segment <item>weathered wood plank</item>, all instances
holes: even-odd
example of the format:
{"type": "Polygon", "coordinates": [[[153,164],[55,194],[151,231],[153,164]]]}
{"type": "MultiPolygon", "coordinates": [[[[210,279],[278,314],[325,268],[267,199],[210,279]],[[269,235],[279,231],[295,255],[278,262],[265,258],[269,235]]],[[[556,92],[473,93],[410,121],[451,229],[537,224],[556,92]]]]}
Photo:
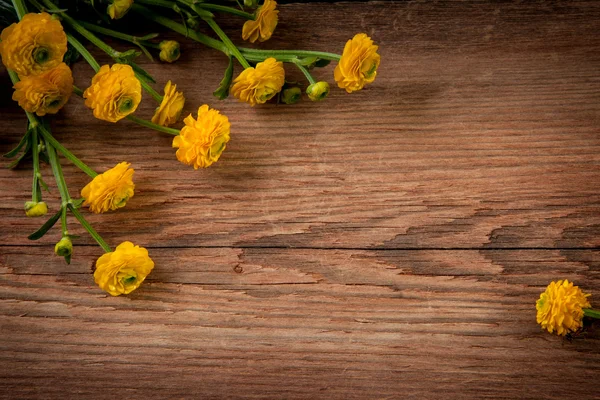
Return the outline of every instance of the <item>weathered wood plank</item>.
{"type": "Polygon", "coordinates": [[[132,398],[200,397],[205,398],[395,398],[400,397],[435,398],[443,396],[487,398],[595,398],[588,383],[596,378],[600,364],[598,326],[592,326],[585,340],[575,339],[571,344],[541,331],[535,323],[535,301],[550,278],[565,277],[579,282],[596,297],[600,290],[600,252],[585,250],[375,251],[353,250],[252,249],[152,249],[157,267],[143,287],[128,297],[112,298],[94,287],[86,260],[98,255],[94,247],[82,247],[72,265],[67,266],[57,257],[45,259],[45,247],[7,247],[0,259],[0,310],[1,352],[0,392],[15,398],[37,395],[92,396],[96,398],[114,398],[116,390],[132,398]]]}
{"type": "MultiPolygon", "coordinates": [[[[365,30],[381,45],[382,63],[377,81],[366,90],[350,95],[335,89],[326,103],[289,106],[268,105],[254,109],[230,100],[218,103],[211,96],[226,63],[222,56],[186,41],[182,61],[173,65],[147,65],[161,83],[172,77],[186,91],[188,112],[206,101],[232,118],[232,140],[220,162],[206,171],[194,171],[176,161],[168,138],[123,121],[118,126],[94,120],[79,99],[74,98],[55,124],[55,135],[93,167],[102,170],[127,158],[136,169],[137,192],[125,211],[89,218],[112,244],[127,239],[149,246],[202,246],[360,248],[597,247],[600,243],[600,168],[599,101],[600,39],[600,10],[597,2],[498,4],[388,2],[351,4],[298,4],[281,6],[281,27],[266,47],[305,47],[335,50],[356,31],[365,30]],[[309,34],[306,28],[317,15],[323,29],[309,34]]],[[[29,171],[0,171],[1,244],[28,245],[26,238],[41,222],[25,218],[20,211],[31,184],[29,171]]],[[[2,120],[16,120],[6,127],[0,151],[9,150],[23,132],[22,115],[10,99],[10,90],[2,90],[2,120]]],[[[87,178],[70,167],[66,168],[73,194],[85,185],[87,178]]],[[[92,73],[83,64],[75,67],[76,82],[84,87],[92,73]]],[[[148,97],[139,112],[151,116],[153,102],[148,97]]],[[[238,35],[239,22],[231,19],[228,30],[238,35]]],[[[317,75],[331,80],[332,65],[317,75]]],[[[56,190],[50,197],[52,207],[58,205],[56,190]]],[[[44,244],[57,241],[56,235],[45,238],[44,244]]]]}

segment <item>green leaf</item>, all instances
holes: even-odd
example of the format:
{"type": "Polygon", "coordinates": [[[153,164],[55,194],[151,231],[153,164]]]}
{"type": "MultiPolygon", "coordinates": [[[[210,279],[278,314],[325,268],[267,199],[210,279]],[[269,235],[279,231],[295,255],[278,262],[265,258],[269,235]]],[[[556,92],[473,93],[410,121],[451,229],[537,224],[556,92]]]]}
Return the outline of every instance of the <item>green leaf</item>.
{"type": "Polygon", "coordinates": [[[30,152],[31,146],[31,142],[27,140],[27,144],[22,155],[18,158],[9,164],[7,168],[12,169],[18,166],[20,163],[22,161],[31,155],[30,152]]]}
{"type": "Polygon", "coordinates": [[[64,256],[64,258],[65,260],[68,265],[70,265],[72,254],[68,254],[70,255],[64,256]]]}
{"type": "Polygon", "coordinates": [[[233,59],[230,55],[229,60],[229,64],[225,72],[225,74],[218,87],[212,94],[220,100],[227,98],[229,94],[229,90],[233,76],[233,59]]]}
{"type": "Polygon", "coordinates": [[[2,156],[6,158],[11,158],[15,156],[16,156],[23,146],[27,143],[32,131],[31,129],[25,133],[16,147],[7,153],[2,156]]]}
{"type": "Polygon", "coordinates": [[[156,83],[156,82],[153,77],[142,68],[133,62],[128,63],[136,73],[137,74],[145,80],[150,83],[156,83]]]}
{"type": "Polygon", "coordinates": [[[80,208],[82,204],[83,204],[85,200],[84,198],[80,198],[80,199],[71,200],[73,207],[78,208],[80,208]]]}
{"type": "Polygon", "coordinates": [[[37,240],[44,236],[47,232],[48,230],[52,228],[59,219],[60,218],[62,213],[62,209],[44,223],[37,231],[33,233],[28,236],[28,239],[33,240],[37,240]]]}
{"type": "Polygon", "coordinates": [[[38,178],[38,182],[41,186],[42,188],[48,192],[50,192],[48,185],[45,182],[41,177],[38,178]]]}

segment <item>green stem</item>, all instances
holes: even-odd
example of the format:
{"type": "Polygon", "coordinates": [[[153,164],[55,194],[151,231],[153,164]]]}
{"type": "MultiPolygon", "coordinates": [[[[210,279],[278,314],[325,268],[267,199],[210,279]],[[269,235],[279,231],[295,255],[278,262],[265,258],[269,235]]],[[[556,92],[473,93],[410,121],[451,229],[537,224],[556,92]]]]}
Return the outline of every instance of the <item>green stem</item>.
{"type": "Polygon", "coordinates": [[[31,136],[32,140],[32,145],[33,171],[32,197],[32,202],[39,202],[42,200],[41,191],[39,180],[41,175],[39,164],[39,156],[38,139],[38,135],[37,128],[33,128],[31,136]]]}
{"type": "Polygon", "coordinates": [[[87,49],[74,37],[70,34],[67,34],[67,38],[69,42],[82,56],[94,70],[96,72],[98,72],[100,68],[99,64],[87,49]]]}
{"type": "Polygon", "coordinates": [[[589,308],[587,309],[583,309],[584,313],[585,316],[593,318],[600,319],[600,310],[597,310],[589,308]]]}
{"type": "Polygon", "coordinates": [[[134,36],[126,34],[96,25],[82,21],[78,22],[86,29],[90,31],[108,36],[130,42],[136,45],[139,41],[141,39],[134,36]]]}
{"type": "Polygon", "coordinates": [[[62,207],[61,212],[62,210],[61,217],[61,221],[62,235],[63,237],[67,235],[68,234],[67,223],[67,207],[62,207]]]}
{"type": "Polygon", "coordinates": [[[23,0],[12,0],[12,3],[19,19],[20,20],[22,19],[24,15],[28,13],[28,11],[25,4],[23,0]]]}
{"type": "Polygon", "coordinates": [[[50,142],[46,143],[46,148],[51,167],[61,196],[62,202],[62,207],[66,207],[71,199],[68,190],[64,177],[58,156],[54,147],[50,142]]]}
{"type": "Polygon", "coordinates": [[[138,77],[138,79],[140,82],[144,90],[146,90],[159,104],[163,101],[163,96],[162,96],[151,87],[145,80],[138,77]]]}
{"type": "Polygon", "coordinates": [[[255,20],[255,15],[251,13],[245,12],[232,7],[224,6],[215,4],[211,4],[198,2],[194,5],[203,9],[210,10],[219,11],[231,14],[242,17],[249,20],[255,20]]]}
{"type": "Polygon", "coordinates": [[[76,86],[74,84],[73,86],[73,93],[77,95],[78,96],[83,98],[84,91],[76,86]]]}
{"type": "Polygon", "coordinates": [[[250,64],[248,62],[229,38],[222,30],[213,18],[202,18],[213,30],[219,37],[228,49],[231,54],[236,57],[236,58],[244,68],[250,68],[250,64]]]}
{"type": "Polygon", "coordinates": [[[311,84],[315,84],[316,82],[308,70],[298,62],[293,62],[299,70],[301,70],[309,82],[311,84]]]}
{"type": "Polygon", "coordinates": [[[54,138],[52,134],[43,127],[40,127],[39,129],[46,142],[50,144],[57,150],[61,153],[75,165],[85,173],[92,178],[96,177],[98,174],[92,169],[68,150],[54,138]]]}
{"type": "Polygon", "coordinates": [[[103,249],[106,252],[112,252],[111,248],[102,238],[91,226],[79,211],[72,204],[68,204],[69,209],[80,223],[88,232],[103,249]]]}
{"type": "Polygon", "coordinates": [[[227,47],[220,41],[212,38],[208,36],[192,30],[188,30],[183,24],[180,24],[168,18],[158,14],[147,8],[136,3],[134,3],[131,8],[134,11],[148,19],[172,30],[180,34],[190,38],[207,46],[220,51],[226,54],[229,54],[227,47]]]}
{"type": "Polygon", "coordinates": [[[279,61],[290,62],[295,58],[310,57],[314,57],[334,61],[338,61],[341,59],[341,55],[326,52],[302,50],[267,50],[253,49],[240,47],[239,50],[247,59],[253,60],[257,59],[262,60],[271,57],[275,58],[279,61]]]}
{"type": "Polygon", "coordinates": [[[162,126],[154,123],[150,121],[139,118],[133,115],[126,116],[127,118],[132,121],[138,124],[155,130],[161,132],[169,134],[175,136],[179,135],[179,130],[162,126]]]}

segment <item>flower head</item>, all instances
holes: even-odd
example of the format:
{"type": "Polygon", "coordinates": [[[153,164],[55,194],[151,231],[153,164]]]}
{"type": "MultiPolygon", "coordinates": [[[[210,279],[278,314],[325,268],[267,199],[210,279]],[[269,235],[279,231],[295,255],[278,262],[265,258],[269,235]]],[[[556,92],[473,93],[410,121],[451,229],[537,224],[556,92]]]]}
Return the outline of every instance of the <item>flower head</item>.
{"type": "Polygon", "coordinates": [[[262,6],[257,9],[255,16],[255,20],[249,20],[245,22],[242,32],[242,38],[253,43],[257,41],[263,42],[270,39],[278,23],[278,10],[276,10],[277,3],[273,0],[265,0],[262,6]]]}
{"type": "Polygon", "coordinates": [[[302,92],[300,88],[296,86],[292,87],[284,88],[281,94],[281,101],[286,104],[294,104],[298,102],[300,100],[302,92]]]}
{"type": "Polygon", "coordinates": [[[39,75],[30,75],[25,77],[14,85],[15,92],[12,97],[26,111],[42,116],[46,114],[54,114],[58,112],[70,98],[73,86],[73,79],[71,70],[64,62],[57,66],[39,75]]]}
{"type": "Polygon", "coordinates": [[[208,167],[219,159],[227,144],[230,139],[230,124],[228,118],[215,109],[211,109],[206,105],[202,105],[198,110],[198,118],[194,119],[191,114],[184,120],[185,126],[181,129],[180,134],[173,139],[173,147],[178,149],[176,153],[177,159],[184,164],[193,166],[195,169],[208,167]]]}
{"type": "Polygon", "coordinates": [[[591,307],[587,299],[590,295],[582,292],[577,286],[573,286],[572,282],[560,280],[556,282],[551,282],[546,289],[540,296],[536,303],[537,315],[537,323],[547,330],[551,333],[555,332],[559,335],[565,335],[570,332],[575,331],[582,326],[582,319],[584,315],[583,309],[591,307]]]}
{"type": "Polygon", "coordinates": [[[67,257],[71,255],[72,253],[73,247],[72,242],[69,236],[63,236],[60,241],[56,243],[55,248],[55,254],[59,256],[67,257]]]}
{"type": "Polygon", "coordinates": [[[107,65],[102,66],[95,76],[93,77],[91,86],[86,89],[83,96],[86,98],[85,105],[93,110],[94,116],[99,119],[111,122],[116,122],[135,111],[141,100],[141,84],[135,75],[134,71],[129,65],[121,64],[114,64],[111,68],[107,65]]]}
{"type": "Polygon", "coordinates": [[[340,88],[344,89],[349,93],[362,89],[365,85],[374,81],[380,61],[380,56],[377,52],[378,48],[366,34],[360,33],[347,42],[340,60],[334,71],[334,77],[340,88]]]}
{"type": "Polygon", "coordinates": [[[103,213],[109,210],[115,210],[125,206],[127,201],[134,195],[134,190],[135,186],[132,180],[134,169],[129,169],[130,163],[125,162],[121,162],[114,167],[101,174],[98,175],[82,189],[81,195],[85,200],[84,205],[89,205],[90,210],[94,213],[103,213]]]}
{"type": "Polygon", "coordinates": [[[111,19],[119,19],[123,17],[129,10],[133,3],[133,0],[112,0],[112,2],[107,8],[107,13],[111,19]]]}
{"type": "Polygon", "coordinates": [[[263,62],[258,63],[255,68],[250,67],[245,69],[234,81],[230,91],[230,93],[240,100],[248,103],[252,106],[264,103],[277,94],[281,89],[285,82],[285,72],[283,68],[283,63],[277,62],[275,58],[268,58],[263,62]]]}
{"type": "Polygon", "coordinates": [[[322,81],[309,85],[306,92],[311,101],[320,101],[326,98],[329,92],[329,85],[326,81],[322,81]]]}
{"type": "Polygon", "coordinates": [[[47,204],[44,202],[35,202],[31,201],[33,202],[27,202],[26,201],[24,209],[25,207],[26,216],[29,217],[37,217],[44,216],[47,212],[48,211],[47,204]]]}
{"type": "Polygon", "coordinates": [[[181,54],[180,49],[180,45],[177,41],[169,40],[164,40],[159,43],[159,48],[160,50],[159,57],[163,62],[167,62],[172,63],[179,59],[181,54]]]}
{"type": "Polygon", "coordinates": [[[126,241],[117,246],[114,252],[105,253],[96,262],[96,268],[94,272],[94,280],[99,287],[113,296],[130,293],[139,287],[154,267],[154,263],[148,254],[147,250],[128,241],[126,241]]]}
{"type": "Polygon", "coordinates": [[[39,74],[60,64],[67,49],[67,40],[66,35],[60,22],[52,17],[47,13],[30,13],[25,15],[19,23],[14,23],[3,30],[1,34],[0,51],[4,65],[18,74],[21,79],[29,75],[39,74]]]}
{"type": "Polygon", "coordinates": [[[182,111],[185,102],[185,98],[182,92],[176,92],[176,85],[169,80],[165,86],[163,99],[160,105],[156,110],[152,120],[153,123],[163,126],[169,126],[175,123],[179,117],[182,111]]]}

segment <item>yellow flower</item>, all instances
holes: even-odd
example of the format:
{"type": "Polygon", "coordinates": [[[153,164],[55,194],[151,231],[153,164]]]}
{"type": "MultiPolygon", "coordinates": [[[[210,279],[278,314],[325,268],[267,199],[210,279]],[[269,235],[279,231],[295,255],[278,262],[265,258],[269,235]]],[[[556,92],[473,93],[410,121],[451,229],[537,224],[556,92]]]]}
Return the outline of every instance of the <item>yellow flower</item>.
{"type": "Polygon", "coordinates": [[[249,20],[245,22],[242,32],[242,37],[244,40],[248,40],[253,43],[257,40],[263,42],[270,39],[278,23],[278,10],[276,10],[277,3],[273,0],[265,0],[262,6],[257,9],[255,16],[255,20],[249,20]]]}
{"type": "Polygon", "coordinates": [[[340,88],[344,89],[349,93],[362,89],[365,85],[374,81],[380,61],[380,56],[377,52],[378,48],[366,34],[360,33],[347,42],[340,60],[334,71],[334,77],[340,88]]]}
{"type": "Polygon", "coordinates": [[[283,68],[283,63],[277,62],[275,58],[268,58],[263,62],[258,63],[255,68],[250,67],[245,69],[234,81],[230,91],[231,94],[240,100],[248,103],[252,106],[264,103],[277,94],[283,86],[285,81],[285,72],[283,68]]]}
{"type": "Polygon", "coordinates": [[[159,49],[161,50],[159,54],[159,58],[164,62],[168,62],[170,63],[174,62],[179,59],[181,54],[180,50],[180,46],[177,41],[169,40],[164,40],[159,43],[159,49]]]}
{"type": "Polygon", "coordinates": [[[94,116],[99,119],[111,122],[116,122],[135,111],[141,100],[141,85],[133,70],[129,65],[121,64],[115,64],[111,67],[104,65],[92,79],[92,85],[84,91],[85,105],[93,110],[94,116]]]}
{"type": "Polygon", "coordinates": [[[153,123],[163,126],[169,126],[175,123],[179,117],[182,111],[185,102],[185,98],[182,92],[176,92],[176,85],[168,81],[164,89],[165,95],[164,93],[163,99],[160,105],[156,110],[152,120],[153,123]]]}
{"type": "Polygon", "coordinates": [[[575,331],[582,326],[582,319],[584,315],[583,308],[590,308],[590,304],[586,298],[591,295],[583,293],[577,286],[573,286],[573,282],[558,280],[560,281],[550,283],[545,292],[541,294],[539,299],[536,303],[537,315],[537,323],[552,334],[555,330],[558,335],[565,335],[570,332],[575,331]]]}
{"type": "Polygon", "coordinates": [[[44,202],[26,202],[25,204],[25,208],[26,216],[29,217],[37,217],[44,216],[47,212],[48,211],[47,204],[44,202]]]}
{"type": "Polygon", "coordinates": [[[123,17],[129,10],[133,3],[133,0],[113,0],[111,4],[107,7],[107,13],[111,19],[119,19],[123,17]]]}
{"type": "Polygon", "coordinates": [[[13,94],[12,99],[18,102],[21,107],[28,112],[35,113],[39,116],[43,116],[46,114],[55,114],[64,106],[71,96],[73,85],[73,79],[71,69],[64,63],[58,64],[58,66],[39,75],[34,75],[26,76],[14,85],[15,92],[13,94]]]}
{"type": "Polygon", "coordinates": [[[230,139],[230,124],[228,118],[215,109],[209,109],[209,105],[202,105],[198,110],[198,118],[194,119],[191,114],[184,120],[185,126],[181,129],[180,134],[173,139],[173,147],[178,149],[176,153],[177,159],[184,164],[193,166],[195,169],[208,167],[218,160],[226,145],[230,139]]]}
{"type": "Polygon", "coordinates": [[[94,272],[94,280],[99,287],[113,296],[118,296],[122,294],[128,294],[138,288],[154,267],[154,263],[148,254],[147,250],[128,241],[118,245],[114,252],[105,253],[96,262],[96,268],[94,272]]]}
{"type": "Polygon", "coordinates": [[[326,98],[329,92],[329,83],[322,81],[309,85],[306,91],[308,96],[311,101],[320,101],[326,98]]]}
{"type": "Polygon", "coordinates": [[[114,167],[101,174],[98,175],[82,189],[81,195],[85,200],[84,205],[89,205],[90,210],[94,213],[103,213],[109,210],[115,210],[125,206],[127,201],[134,195],[134,190],[135,186],[132,180],[134,169],[128,169],[131,163],[121,162],[114,167]]]}
{"type": "Polygon", "coordinates": [[[67,40],[66,35],[61,24],[57,19],[53,19],[48,13],[30,13],[25,15],[19,23],[14,23],[3,30],[1,34],[0,51],[4,65],[18,74],[21,79],[29,75],[41,73],[60,64],[67,49],[67,40]]]}

